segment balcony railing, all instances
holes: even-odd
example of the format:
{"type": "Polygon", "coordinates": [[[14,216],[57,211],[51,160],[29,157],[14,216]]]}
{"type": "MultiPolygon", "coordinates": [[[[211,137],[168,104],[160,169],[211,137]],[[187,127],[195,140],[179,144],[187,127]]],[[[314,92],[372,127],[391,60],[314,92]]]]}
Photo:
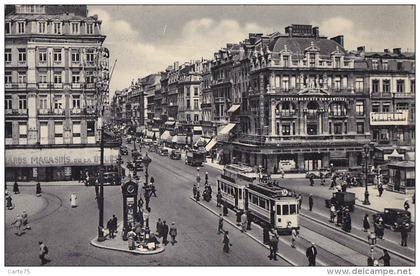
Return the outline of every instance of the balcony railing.
{"type": "Polygon", "coordinates": [[[60,115],[64,114],[64,109],[54,109],[54,114],[60,115]]]}
{"type": "Polygon", "coordinates": [[[5,89],[9,89],[13,87],[12,83],[8,82],[10,83],[5,83],[5,89]]]}
{"type": "Polygon", "coordinates": [[[81,87],[81,83],[72,83],[71,85],[72,89],[80,89],[81,87]]]}
{"type": "Polygon", "coordinates": [[[373,125],[408,125],[408,111],[404,110],[405,111],[393,112],[371,112],[370,117],[370,124],[373,125]]]}
{"type": "Polygon", "coordinates": [[[95,83],[87,83],[86,86],[87,89],[94,89],[95,87],[95,83]]]}
{"type": "Polygon", "coordinates": [[[71,114],[81,114],[82,113],[82,109],[78,108],[74,108],[72,109],[71,110],[71,114]]]}
{"type": "Polygon", "coordinates": [[[21,89],[25,89],[27,87],[27,83],[18,83],[17,86],[17,88],[21,89]]]}
{"type": "Polygon", "coordinates": [[[63,88],[63,84],[61,83],[54,83],[53,86],[55,89],[59,89],[63,88]]]}
{"type": "Polygon", "coordinates": [[[49,84],[47,83],[38,83],[38,88],[41,89],[47,89],[49,86],[49,84]]]}

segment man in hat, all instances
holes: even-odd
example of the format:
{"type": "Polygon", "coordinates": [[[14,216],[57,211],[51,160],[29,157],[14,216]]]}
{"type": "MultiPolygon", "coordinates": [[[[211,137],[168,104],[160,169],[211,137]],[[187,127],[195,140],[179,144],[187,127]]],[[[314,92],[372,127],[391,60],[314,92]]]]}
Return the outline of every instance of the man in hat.
{"type": "Polygon", "coordinates": [[[218,225],[218,234],[222,233],[223,231],[224,233],[223,224],[224,220],[222,214],[219,214],[218,225]]]}
{"type": "Polygon", "coordinates": [[[313,207],[313,202],[314,204],[313,199],[313,197],[311,193],[308,198],[309,204],[309,211],[312,211],[313,207]]]}
{"type": "Polygon", "coordinates": [[[315,266],[316,264],[317,248],[316,250],[315,243],[312,243],[310,247],[307,249],[306,253],[307,259],[308,257],[309,266],[315,266]]]}
{"type": "Polygon", "coordinates": [[[176,239],[175,239],[177,235],[177,228],[175,226],[175,222],[172,222],[171,226],[169,230],[169,234],[171,237],[171,243],[173,246],[176,242],[176,239]]]}

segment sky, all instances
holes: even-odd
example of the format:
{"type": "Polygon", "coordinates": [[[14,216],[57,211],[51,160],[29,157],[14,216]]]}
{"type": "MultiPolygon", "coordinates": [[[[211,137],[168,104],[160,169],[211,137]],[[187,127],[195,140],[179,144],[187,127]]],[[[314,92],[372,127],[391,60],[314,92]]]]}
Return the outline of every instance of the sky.
{"type": "Polygon", "coordinates": [[[262,5],[244,6],[240,5],[210,6],[200,5],[190,6],[114,5],[88,5],[89,15],[97,14],[102,23],[102,33],[107,36],[104,46],[109,48],[111,53],[110,64],[117,62],[110,86],[111,98],[114,91],[128,87],[133,80],[164,70],[176,61],[181,63],[202,58],[212,59],[214,53],[228,43],[238,43],[248,37],[248,33],[255,32],[267,34],[277,31],[284,33],[284,28],[292,24],[308,24],[319,26],[320,34],[329,37],[344,35],[344,45],[347,50],[354,50],[359,46],[365,46],[366,50],[381,51],[385,49],[400,48],[413,51],[415,43],[415,10],[413,6],[378,5],[374,6],[308,6],[276,6],[262,5]]]}

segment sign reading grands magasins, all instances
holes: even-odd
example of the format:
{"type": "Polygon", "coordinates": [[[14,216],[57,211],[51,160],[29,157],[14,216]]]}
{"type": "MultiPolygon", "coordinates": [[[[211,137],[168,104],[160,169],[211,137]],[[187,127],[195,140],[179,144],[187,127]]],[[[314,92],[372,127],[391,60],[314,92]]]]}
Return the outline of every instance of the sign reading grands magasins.
{"type": "MultiPolygon", "coordinates": [[[[80,148],[54,149],[48,148],[50,149],[6,149],[6,167],[27,167],[72,166],[100,165],[100,148],[80,148]]],[[[108,149],[110,148],[104,150],[104,164],[107,165],[115,164],[118,157],[118,149],[108,149]]]]}

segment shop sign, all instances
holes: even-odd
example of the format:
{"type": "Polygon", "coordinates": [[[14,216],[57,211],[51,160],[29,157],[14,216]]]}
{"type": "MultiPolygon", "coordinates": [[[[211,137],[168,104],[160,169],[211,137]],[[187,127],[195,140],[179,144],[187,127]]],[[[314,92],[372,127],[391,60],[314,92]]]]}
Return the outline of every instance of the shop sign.
{"type": "MultiPolygon", "coordinates": [[[[53,149],[49,148],[47,149],[5,149],[6,161],[6,167],[46,167],[69,166],[87,166],[100,165],[100,148],[61,148],[53,149]]],[[[110,148],[104,150],[104,164],[107,165],[116,164],[119,152],[118,149],[108,149],[110,148]]]]}

